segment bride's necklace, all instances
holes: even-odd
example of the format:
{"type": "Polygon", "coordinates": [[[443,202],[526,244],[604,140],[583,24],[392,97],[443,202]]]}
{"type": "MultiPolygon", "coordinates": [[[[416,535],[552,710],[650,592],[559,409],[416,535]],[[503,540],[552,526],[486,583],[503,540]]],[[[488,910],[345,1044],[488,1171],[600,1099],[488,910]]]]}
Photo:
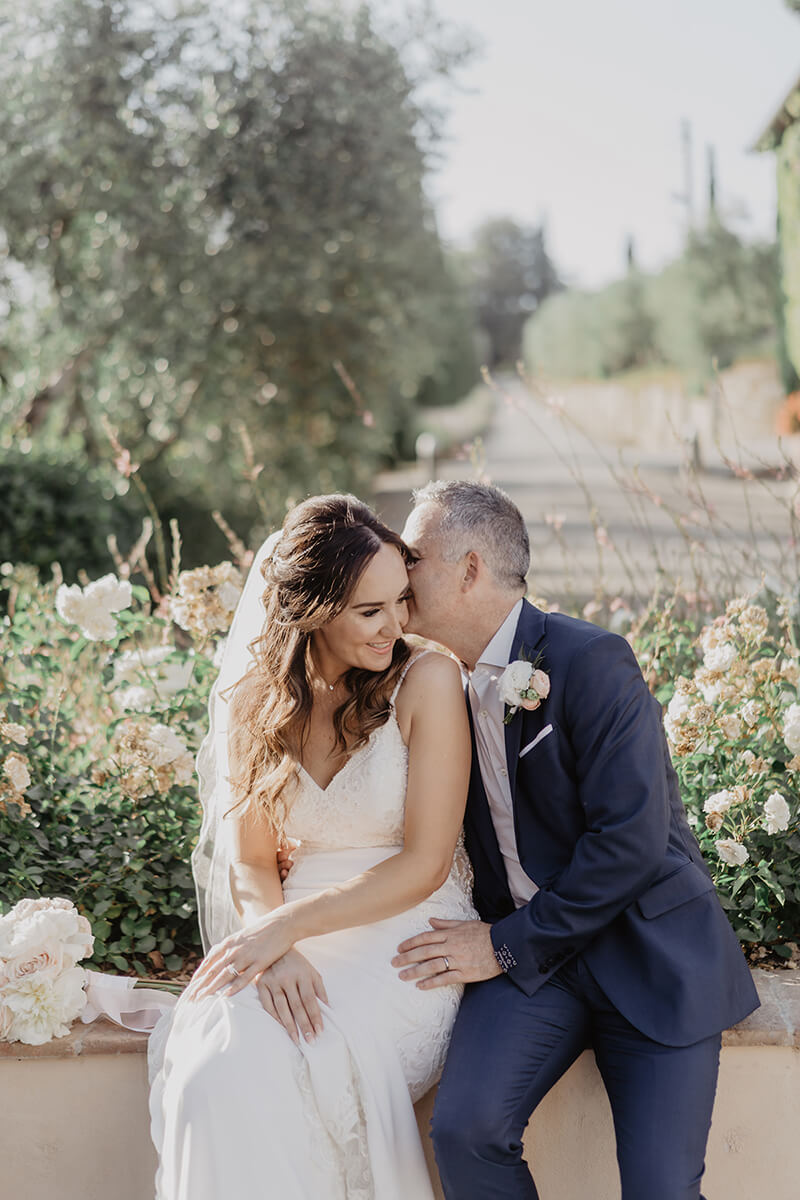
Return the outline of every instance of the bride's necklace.
{"type": "Polygon", "coordinates": [[[334,692],[342,677],[338,678],[331,683],[327,681],[323,675],[318,671],[317,676],[318,678],[324,686],[326,690],[330,693],[334,692]]]}

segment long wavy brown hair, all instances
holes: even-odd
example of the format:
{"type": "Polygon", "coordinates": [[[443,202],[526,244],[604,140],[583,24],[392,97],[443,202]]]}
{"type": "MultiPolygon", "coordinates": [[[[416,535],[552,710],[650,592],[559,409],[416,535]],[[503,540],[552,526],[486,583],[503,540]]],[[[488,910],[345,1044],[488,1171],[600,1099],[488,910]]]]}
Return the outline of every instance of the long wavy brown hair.
{"type": "MultiPolygon", "coordinates": [[[[313,699],[311,684],[311,635],[344,611],[366,567],[383,545],[395,546],[409,565],[413,557],[401,538],[382,523],[369,508],[352,495],[336,494],[309,498],[288,513],[281,536],[270,558],[263,563],[265,621],[262,633],[250,645],[256,664],[227,693],[231,703],[230,738],[231,759],[237,766],[230,779],[234,806],[252,805],[265,816],[275,832],[281,836],[293,790],[287,786],[295,776],[308,735],[313,699]]],[[[367,741],[371,733],[385,723],[390,713],[390,696],[410,652],[404,640],[396,640],[390,665],[381,673],[353,667],[344,676],[347,696],[333,716],[337,748],[344,753],[352,753],[367,741]]]]}

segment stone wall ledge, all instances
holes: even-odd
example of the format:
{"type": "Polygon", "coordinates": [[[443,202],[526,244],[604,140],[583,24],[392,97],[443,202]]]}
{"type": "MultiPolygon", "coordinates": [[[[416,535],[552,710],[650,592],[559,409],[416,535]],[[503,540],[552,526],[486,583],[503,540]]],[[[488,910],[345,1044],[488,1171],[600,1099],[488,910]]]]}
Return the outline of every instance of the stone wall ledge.
{"type": "MultiPolygon", "coordinates": [[[[800,1049],[800,971],[784,970],[768,971],[757,967],[752,973],[761,1001],[761,1007],[743,1021],[723,1033],[723,1046],[780,1046],[800,1049]]],[[[103,1017],[85,1025],[76,1021],[68,1035],[38,1046],[0,1042],[0,1059],[68,1058],[93,1055],[137,1054],[146,1052],[148,1035],[123,1029],[103,1017]]]]}

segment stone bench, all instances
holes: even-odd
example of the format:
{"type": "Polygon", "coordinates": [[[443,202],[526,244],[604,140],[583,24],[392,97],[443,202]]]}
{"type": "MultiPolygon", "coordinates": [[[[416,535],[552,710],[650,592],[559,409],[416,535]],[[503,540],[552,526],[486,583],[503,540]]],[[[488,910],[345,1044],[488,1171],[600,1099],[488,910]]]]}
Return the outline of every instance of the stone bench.
{"type": "MultiPolygon", "coordinates": [[[[87,1026],[77,1025],[69,1036],[40,1047],[0,1044],[0,1177],[3,1197],[39,1200],[153,1200],[155,1156],[148,1134],[146,1035],[129,1033],[102,1020],[87,1026]]],[[[710,1200],[796,1200],[800,1192],[800,973],[755,971],[754,976],[763,1005],[754,1015],[724,1035],[719,1087],[710,1136],[704,1191],[710,1200]]],[[[542,1200],[620,1200],[610,1109],[592,1054],[586,1051],[548,1096],[534,1115],[525,1137],[526,1158],[534,1167],[542,1200]]],[[[439,1193],[427,1129],[434,1097],[432,1092],[417,1104],[417,1116],[439,1193]]]]}

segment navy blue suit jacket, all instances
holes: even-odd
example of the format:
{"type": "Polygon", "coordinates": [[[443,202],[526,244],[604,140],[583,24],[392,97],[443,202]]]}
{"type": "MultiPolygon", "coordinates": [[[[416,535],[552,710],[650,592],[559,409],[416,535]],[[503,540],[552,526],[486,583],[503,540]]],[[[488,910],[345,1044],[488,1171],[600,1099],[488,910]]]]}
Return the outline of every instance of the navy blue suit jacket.
{"type": "Polygon", "coordinates": [[[510,658],[527,657],[549,674],[550,696],[534,711],[519,710],[505,729],[507,764],[512,791],[517,847],[522,867],[540,889],[527,905],[515,910],[488,806],[473,741],[473,762],[465,824],[466,843],[475,871],[475,903],[482,918],[492,924],[492,942],[509,966],[508,975],[525,993],[532,994],[569,958],[579,953],[616,1008],[641,1032],[664,1045],[688,1045],[737,1023],[758,1005],[758,997],[737,940],[720,905],[696,840],[688,825],[662,727],[660,706],[648,690],[631,648],[623,638],[562,614],[546,614],[524,601],[510,658]]]}

